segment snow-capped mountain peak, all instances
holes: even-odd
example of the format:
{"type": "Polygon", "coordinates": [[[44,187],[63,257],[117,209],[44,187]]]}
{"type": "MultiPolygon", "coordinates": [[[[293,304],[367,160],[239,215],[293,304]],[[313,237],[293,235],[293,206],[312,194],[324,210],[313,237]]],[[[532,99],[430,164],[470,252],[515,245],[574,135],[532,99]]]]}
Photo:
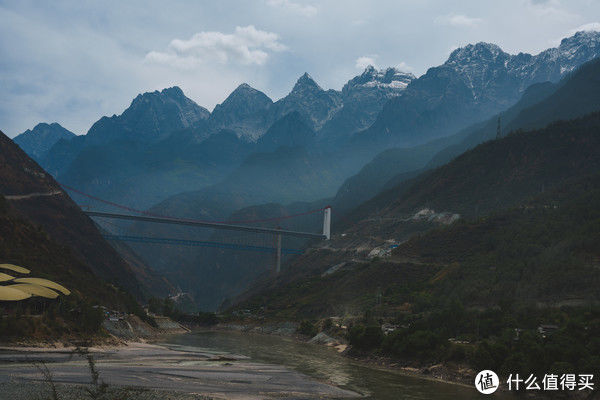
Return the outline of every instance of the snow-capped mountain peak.
{"type": "Polygon", "coordinates": [[[463,65],[477,63],[482,61],[487,62],[496,60],[500,57],[508,57],[509,55],[502,50],[498,45],[492,43],[480,42],[475,44],[469,44],[454,50],[450,55],[445,64],[448,65],[463,65]]]}
{"type": "Polygon", "coordinates": [[[568,51],[573,48],[589,47],[594,48],[599,46],[600,38],[600,32],[596,31],[579,31],[570,37],[562,39],[560,44],[558,48],[561,51],[568,51]]]}
{"type": "Polygon", "coordinates": [[[396,68],[390,67],[386,69],[377,70],[374,66],[370,65],[365,68],[362,74],[350,80],[344,87],[342,91],[346,93],[353,89],[364,88],[379,88],[385,90],[400,91],[406,88],[406,86],[416,77],[411,73],[403,72],[396,68]]]}

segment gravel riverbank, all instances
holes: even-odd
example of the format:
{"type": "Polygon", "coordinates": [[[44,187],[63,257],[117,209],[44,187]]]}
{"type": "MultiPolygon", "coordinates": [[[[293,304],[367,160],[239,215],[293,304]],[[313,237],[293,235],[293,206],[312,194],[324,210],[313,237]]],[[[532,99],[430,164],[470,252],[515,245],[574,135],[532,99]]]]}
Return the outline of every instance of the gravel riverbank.
{"type": "MultiPolygon", "coordinates": [[[[305,375],[281,366],[253,362],[246,357],[231,354],[163,346],[141,343],[134,343],[119,347],[109,346],[88,349],[94,360],[102,381],[106,382],[115,394],[124,393],[127,387],[127,399],[211,399],[253,400],[275,398],[297,398],[310,399],[359,397],[356,393],[317,381],[305,375]]],[[[77,397],[80,391],[90,387],[91,376],[86,358],[74,354],[70,348],[55,349],[47,348],[0,348],[0,389],[2,394],[10,393],[10,399],[16,400],[38,398],[34,391],[49,389],[38,366],[46,365],[59,389],[60,399],[83,398],[88,397],[77,397]]]]}

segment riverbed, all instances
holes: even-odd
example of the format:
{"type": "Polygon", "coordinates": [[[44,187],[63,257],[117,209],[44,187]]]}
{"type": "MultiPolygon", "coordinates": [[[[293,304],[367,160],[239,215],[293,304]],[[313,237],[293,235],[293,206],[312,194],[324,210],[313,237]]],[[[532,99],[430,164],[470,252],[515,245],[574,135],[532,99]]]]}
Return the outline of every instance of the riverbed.
{"type": "MultiPolygon", "coordinates": [[[[339,354],[335,349],[317,344],[303,343],[288,337],[233,332],[209,331],[171,337],[165,345],[175,349],[189,350],[208,349],[212,351],[220,351],[224,354],[236,354],[245,356],[257,362],[281,365],[326,383],[360,394],[362,398],[376,400],[415,400],[419,399],[432,400],[481,399],[481,395],[472,387],[446,383],[407,375],[400,372],[381,369],[364,364],[339,354]]],[[[487,397],[502,400],[515,399],[509,393],[496,393],[487,397]]]]}
{"type": "MultiPolygon", "coordinates": [[[[114,392],[123,388],[136,389],[127,393],[128,399],[231,399],[238,400],[281,399],[347,399],[358,398],[382,400],[416,399],[433,400],[480,399],[481,395],[472,387],[451,384],[405,375],[399,372],[370,367],[341,355],[335,349],[315,344],[303,343],[287,337],[236,332],[210,331],[171,336],[156,344],[133,344],[123,347],[90,348],[101,378],[114,392]]],[[[47,366],[58,388],[60,399],[81,399],[91,379],[86,359],[73,354],[72,349],[32,348],[2,348],[0,352],[0,399],[23,400],[33,398],[49,398],[48,386],[39,370],[40,361],[47,366]]],[[[490,398],[512,399],[506,394],[497,393],[490,398]]]]}

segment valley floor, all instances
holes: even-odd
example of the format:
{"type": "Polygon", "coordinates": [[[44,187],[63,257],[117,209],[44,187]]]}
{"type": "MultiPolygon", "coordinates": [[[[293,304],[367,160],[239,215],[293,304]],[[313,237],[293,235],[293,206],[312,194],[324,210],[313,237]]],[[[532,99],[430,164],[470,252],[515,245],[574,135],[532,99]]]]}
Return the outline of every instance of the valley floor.
{"type": "Polygon", "coordinates": [[[273,335],[289,337],[302,343],[308,342],[334,348],[338,352],[355,361],[373,368],[397,372],[408,376],[451,384],[472,387],[472,380],[476,372],[466,366],[457,364],[444,364],[422,365],[418,367],[388,357],[376,356],[370,353],[352,351],[346,341],[331,337],[323,333],[318,334],[312,338],[295,333],[299,324],[292,322],[283,322],[279,323],[270,323],[259,325],[240,323],[229,323],[216,326],[215,330],[244,332],[261,335],[273,335]]]}
{"type": "MultiPolygon", "coordinates": [[[[300,373],[292,371],[282,366],[256,363],[242,356],[222,355],[214,352],[185,349],[171,349],[160,345],[136,343],[121,347],[100,347],[88,349],[94,358],[101,380],[107,383],[110,393],[136,399],[235,399],[244,400],[278,398],[349,398],[360,397],[355,393],[316,381],[300,373]]],[[[73,353],[74,349],[24,348],[0,348],[0,393],[14,400],[37,398],[50,395],[50,386],[40,370],[46,366],[52,375],[52,381],[56,383],[60,399],[80,398],[90,388],[91,376],[87,360],[79,355],[73,353]]]]}

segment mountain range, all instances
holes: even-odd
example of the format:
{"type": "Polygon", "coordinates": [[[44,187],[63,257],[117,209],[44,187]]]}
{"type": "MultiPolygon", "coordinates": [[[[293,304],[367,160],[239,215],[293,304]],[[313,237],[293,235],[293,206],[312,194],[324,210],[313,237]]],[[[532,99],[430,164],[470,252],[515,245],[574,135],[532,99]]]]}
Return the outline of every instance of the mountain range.
{"type": "MultiPolygon", "coordinates": [[[[344,214],[380,192],[391,189],[399,183],[416,177],[424,170],[444,164],[457,155],[496,135],[498,115],[502,116],[504,133],[521,128],[542,127],[553,120],[573,118],[597,109],[599,105],[594,80],[598,73],[596,63],[591,63],[576,74],[566,74],[564,80],[558,83],[535,83],[525,90],[517,103],[486,121],[475,124],[451,135],[414,147],[391,149],[380,154],[368,164],[357,174],[350,178],[341,186],[333,199],[313,202],[315,208],[331,203],[335,210],[334,219],[343,226],[354,224],[358,217],[352,213],[345,222],[344,214]],[[539,114],[538,123],[533,125],[525,120],[539,114]],[[568,102],[572,107],[565,107],[568,102]]],[[[281,190],[269,198],[276,199],[283,194],[289,193],[289,183],[298,179],[303,170],[278,181],[267,172],[255,173],[256,178],[251,178],[253,168],[246,165],[238,170],[244,176],[234,180],[230,178],[213,187],[212,191],[221,195],[207,201],[208,194],[211,190],[176,195],[153,208],[152,212],[169,215],[179,214],[191,218],[214,218],[223,219],[235,209],[256,203],[267,190],[261,181],[276,186],[278,182],[281,190]],[[228,193],[236,202],[231,202],[223,193],[228,193]],[[222,214],[217,214],[215,210],[227,210],[222,214]],[[249,197],[249,193],[260,197],[249,197]]],[[[145,248],[143,252],[149,254],[148,259],[162,259],[162,268],[167,269],[168,260],[176,256],[167,252],[145,248]]],[[[197,266],[198,260],[194,255],[187,260],[177,251],[176,263],[182,267],[190,262],[197,266]]],[[[382,208],[381,200],[365,203],[365,209],[382,208]]],[[[288,213],[300,212],[306,207],[301,205],[299,209],[287,208],[288,213]]],[[[283,171],[298,171],[290,162],[283,171]]],[[[218,264],[225,269],[229,264],[222,258],[218,264]]],[[[400,196],[401,186],[389,196],[400,196]]],[[[209,252],[204,254],[204,259],[216,259],[209,252]]],[[[254,267],[268,269],[269,265],[262,264],[254,267]]],[[[274,217],[277,212],[272,215],[264,213],[263,218],[274,217]]],[[[296,200],[309,200],[309,198],[296,196],[296,200]]],[[[166,230],[159,232],[164,235],[174,231],[166,230]]],[[[229,275],[232,286],[238,284],[229,275]]],[[[180,235],[193,233],[177,231],[180,235]]],[[[242,209],[238,216],[247,214],[242,209]]],[[[283,156],[278,163],[290,157],[283,156]]],[[[321,190],[322,195],[326,196],[327,191],[321,190]]],[[[142,229],[145,235],[151,232],[142,229]]],[[[306,188],[300,183],[297,187],[306,188]]],[[[220,285],[228,284],[222,281],[220,285]]]]}
{"type": "MultiPolygon", "coordinates": [[[[475,217],[512,206],[544,190],[549,190],[572,177],[583,176],[595,170],[597,166],[593,127],[581,131],[585,138],[578,142],[573,135],[559,136],[549,126],[545,132],[552,132],[546,142],[542,133],[534,137],[518,134],[525,129],[540,129],[553,122],[582,117],[591,112],[600,110],[600,61],[594,59],[556,84],[536,84],[529,88],[518,103],[501,113],[506,119],[502,135],[511,139],[504,149],[496,140],[497,117],[462,130],[450,137],[413,148],[391,149],[379,154],[357,174],[346,181],[334,198],[315,202],[310,207],[315,208],[328,204],[333,206],[335,227],[343,235],[325,247],[322,252],[312,253],[292,262],[305,270],[307,265],[335,265],[345,263],[356,257],[358,249],[382,251],[391,244],[400,243],[418,232],[424,232],[456,217],[475,217]],[[468,151],[452,162],[453,157],[483,142],[486,147],[478,147],[478,152],[468,151]],[[524,164],[507,164],[515,158],[524,164]],[[535,165],[529,172],[533,176],[526,176],[528,165],[535,165]],[[531,140],[529,146],[519,140],[531,140]],[[485,152],[485,148],[491,148],[494,152],[485,152]],[[417,215],[420,210],[425,210],[423,215],[417,215]]],[[[287,213],[302,212],[305,206],[287,207],[287,213]]],[[[264,214],[261,218],[270,218],[281,211],[275,211],[274,215],[264,214]]],[[[242,209],[237,215],[245,215],[242,209]]]]}
{"type": "Polygon", "coordinates": [[[422,172],[445,164],[457,156],[481,143],[495,138],[500,127],[500,135],[504,135],[512,131],[527,129],[540,128],[552,121],[575,118],[600,109],[599,84],[596,78],[598,74],[598,61],[592,61],[583,65],[579,70],[568,75],[562,81],[555,83],[546,82],[532,85],[525,90],[520,100],[512,106],[483,122],[474,124],[452,135],[430,141],[420,146],[389,149],[381,153],[368,163],[355,175],[344,182],[331,202],[338,211],[342,213],[355,207],[374,196],[384,189],[389,189],[395,185],[422,172]]]}
{"type": "Polygon", "coordinates": [[[448,135],[463,127],[481,120],[508,107],[518,100],[525,89],[535,83],[550,81],[554,83],[583,63],[599,56],[600,49],[598,45],[600,32],[578,32],[571,37],[563,39],[558,47],[546,50],[534,56],[524,53],[513,55],[504,52],[497,45],[481,42],[454,50],[444,64],[431,68],[422,76],[412,82],[400,96],[388,102],[371,127],[356,134],[358,143],[372,146],[374,142],[395,145],[418,144],[433,138],[448,135]]]}
{"type": "MultiPolygon", "coordinates": [[[[341,91],[323,89],[306,73],[299,78],[288,95],[276,101],[246,84],[241,85],[210,113],[185,96],[178,87],[138,95],[121,115],[102,118],[92,126],[86,135],[60,138],[51,145],[42,139],[29,146],[20,139],[24,149],[60,182],[94,196],[139,209],[186,218],[223,219],[250,207],[266,203],[322,203],[332,198],[342,211],[348,212],[383,189],[390,189],[416,177],[423,171],[443,164],[494,135],[498,117],[503,121],[503,130],[538,128],[549,121],[549,116],[560,118],[573,117],[573,111],[562,114],[556,110],[573,110],[576,106],[559,105],[550,97],[572,96],[573,86],[564,83],[585,62],[600,56],[600,32],[579,32],[562,40],[558,47],[546,50],[537,55],[506,53],[494,44],[479,43],[454,50],[444,64],[431,68],[419,78],[395,69],[377,70],[370,66],[360,75],[349,80],[341,91]],[[527,109],[546,98],[551,100],[536,111],[527,109]]],[[[162,270],[178,267],[169,264],[168,259],[177,259],[176,265],[193,261],[170,256],[180,250],[166,248],[159,261],[155,251],[136,245],[136,250],[148,264],[159,262],[162,270]]],[[[85,204],[91,200],[72,193],[76,201],[85,204]]],[[[130,232],[149,232],[135,224],[130,232]]],[[[596,106],[585,99],[590,111],[596,106]]],[[[230,284],[240,290],[239,281],[230,284]]],[[[161,228],[153,232],[168,233],[161,228]]],[[[211,237],[208,232],[199,237],[211,237]]]]}
{"type": "MultiPolygon", "coordinates": [[[[235,302],[235,309],[244,309],[263,317],[295,320],[327,317],[333,315],[358,315],[367,309],[377,312],[417,312],[425,300],[436,304],[452,298],[469,307],[497,307],[505,302],[521,306],[536,304],[586,304],[598,301],[599,294],[594,285],[600,278],[596,267],[599,241],[597,207],[600,199],[597,187],[600,171],[600,103],[594,112],[573,119],[553,122],[543,128],[528,130],[516,130],[505,136],[479,145],[444,165],[384,191],[346,216],[346,223],[338,224],[338,232],[332,240],[291,261],[287,272],[277,278],[265,278],[235,302]]],[[[589,83],[597,82],[600,75],[600,62],[595,61],[581,77],[575,76],[563,86],[578,85],[585,76],[589,83]]],[[[552,96],[537,105],[548,110],[567,98],[552,96]]]]}
{"type": "MultiPolygon", "coordinates": [[[[493,44],[479,43],[455,50],[443,65],[431,68],[419,78],[392,68],[379,71],[370,66],[360,75],[348,81],[341,91],[324,90],[306,73],[299,78],[288,95],[274,102],[263,93],[245,84],[241,85],[210,113],[185,96],[178,87],[138,95],[121,115],[102,118],[92,126],[86,135],[55,143],[50,151],[25,149],[47,170],[63,182],[113,201],[124,201],[127,205],[145,208],[179,192],[206,187],[217,183],[234,171],[251,152],[265,152],[253,146],[275,123],[291,112],[298,112],[318,139],[310,146],[329,160],[335,160],[342,180],[330,181],[331,185],[338,186],[380,151],[388,147],[423,143],[438,136],[449,135],[459,129],[502,110],[516,102],[526,88],[535,82],[556,81],[582,63],[599,55],[598,32],[579,32],[563,40],[557,48],[549,49],[535,56],[525,54],[509,55],[493,44]],[[196,155],[202,152],[205,140],[224,131],[235,132],[240,142],[229,143],[238,157],[207,160],[196,155]],[[119,172],[114,171],[115,160],[119,165],[119,172]],[[146,194],[135,198],[135,192],[146,194]],[[99,158],[98,152],[108,155],[99,158]]],[[[228,151],[226,143],[221,149],[228,151]]]]}

